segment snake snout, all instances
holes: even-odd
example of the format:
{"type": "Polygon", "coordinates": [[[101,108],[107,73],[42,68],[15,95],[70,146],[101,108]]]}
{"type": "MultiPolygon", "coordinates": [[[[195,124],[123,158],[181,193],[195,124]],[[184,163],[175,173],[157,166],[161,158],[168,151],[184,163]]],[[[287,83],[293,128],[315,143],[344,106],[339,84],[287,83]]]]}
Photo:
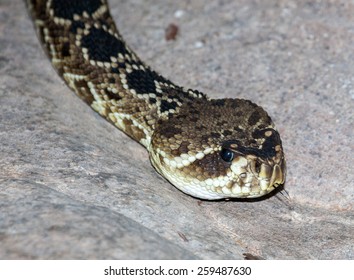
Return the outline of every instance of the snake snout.
{"type": "Polygon", "coordinates": [[[231,169],[237,179],[233,183],[231,188],[233,193],[245,197],[258,197],[268,193],[275,189],[278,186],[284,183],[286,170],[285,161],[283,155],[279,155],[271,159],[263,159],[256,157],[253,155],[237,156],[232,162],[231,169]]]}

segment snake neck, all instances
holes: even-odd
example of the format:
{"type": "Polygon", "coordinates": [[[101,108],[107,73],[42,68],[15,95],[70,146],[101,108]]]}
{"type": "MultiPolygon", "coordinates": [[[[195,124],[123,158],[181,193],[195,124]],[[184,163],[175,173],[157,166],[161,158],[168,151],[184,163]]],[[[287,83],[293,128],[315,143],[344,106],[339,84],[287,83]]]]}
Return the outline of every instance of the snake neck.
{"type": "Polygon", "coordinates": [[[180,87],[160,75],[142,62],[138,56],[129,48],[118,31],[110,14],[107,2],[103,0],[78,1],[74,2],[65,0],[37,1],[29,0],[27,4],[35,25],[39,37],[45,50],[57,72],[74,92],[97,112],[144,146],[149,147],[152,135],[158,120],[165,120],[178,113],[183,104],[192,102],[196,99],[206,99],[205,95],[197,91],[180,87]]]}

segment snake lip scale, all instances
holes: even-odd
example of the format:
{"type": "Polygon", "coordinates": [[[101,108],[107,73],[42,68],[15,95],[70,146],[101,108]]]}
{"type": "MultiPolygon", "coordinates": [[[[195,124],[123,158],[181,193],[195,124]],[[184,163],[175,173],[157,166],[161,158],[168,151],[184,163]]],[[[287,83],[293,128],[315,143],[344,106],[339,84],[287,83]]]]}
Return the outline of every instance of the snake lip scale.
{"type": "Polygon", "coordinates": [[[98,113],[147,149],[152,164],[157,171],[176,187],[185,193],[198,198],[212,200],[234,198],[253,198],[266,195],[285,182],[286,170],[284,153],[280,136],[268,114],[259,106],[248,100],[240,99],[211,99],[201,92],[181,87],[160,75],[141,61],[125,42],[118,30],[110,14],[107,0],[28,0],[27,5],[39,38],[54,68],[72,90],[98,113]]]}

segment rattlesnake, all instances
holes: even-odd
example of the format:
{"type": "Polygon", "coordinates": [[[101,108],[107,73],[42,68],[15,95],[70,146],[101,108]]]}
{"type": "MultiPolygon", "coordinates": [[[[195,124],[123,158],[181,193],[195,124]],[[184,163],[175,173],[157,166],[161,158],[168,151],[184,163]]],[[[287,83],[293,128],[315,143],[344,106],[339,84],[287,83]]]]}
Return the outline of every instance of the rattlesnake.
{"type": "Polygon", "coordinates": [[[118,31],[110,14],[106,0],[28,0],[27,4],[39,37],[54,67],[70,88],[97,112],[147,149],[152,164],[158,172],[179,189],[192,196],[209,200],[235,197],[240,198],[250,198],[265,195],[284,182],[286,170],[283,150],[280,136],[268,114],[260,107],[250,101],[241,99],[211,99],[201,92],[178,86],[160,75],[142,62],[139,58],[127,45],[118,31]]]}

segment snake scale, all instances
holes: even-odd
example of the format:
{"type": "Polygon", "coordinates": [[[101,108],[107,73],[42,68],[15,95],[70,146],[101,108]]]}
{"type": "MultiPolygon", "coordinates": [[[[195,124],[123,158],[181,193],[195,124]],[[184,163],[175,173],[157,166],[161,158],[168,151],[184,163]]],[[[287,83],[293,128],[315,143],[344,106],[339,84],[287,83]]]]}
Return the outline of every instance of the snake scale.
{"type": "Polygon", "coordinates": [[[280,136],[268,114],[260,107],[248,100],[240,99],[211,99],[199,91],[184,88],[174,84],[144,64],[125,42],[117,29],[109,11],[108,3],[104,0],[27,0],[27,6],[32,17],[38,36],[56,71],[73,91],[97,112],[133,139],[140,143],[147,149],[152,164],[158,172],[180,190],[194,197],[210,200],[230,198],[250,198],[263,196],[284,183],[286,173],[285,160],[280,136]]]}

